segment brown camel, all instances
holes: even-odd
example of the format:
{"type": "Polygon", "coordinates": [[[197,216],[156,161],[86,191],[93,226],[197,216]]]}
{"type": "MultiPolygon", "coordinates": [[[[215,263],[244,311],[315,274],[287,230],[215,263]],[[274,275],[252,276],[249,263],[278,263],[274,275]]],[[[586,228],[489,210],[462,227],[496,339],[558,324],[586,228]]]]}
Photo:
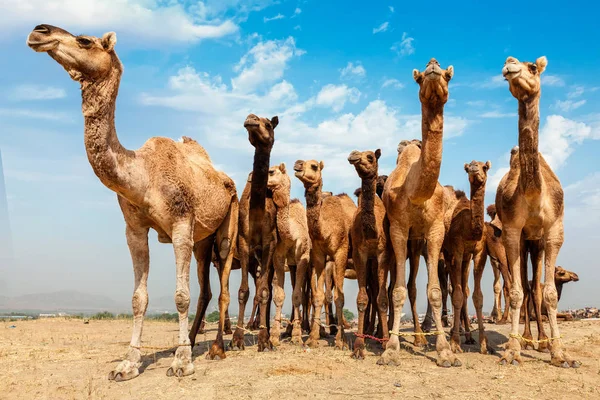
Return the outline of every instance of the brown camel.
{"type": "Polygon", "coordinates": [[[311,279],[311,284],[314,312],[311,332],[306,344],[313,347],[318,345],[317,341],[320,336],[320,315],[324,300],[325,268],[326,259],[329,255],[335,264],[335,269],[333,274],[335,289],[334,300],[336,307],[338,329],[335,342],[336,348],[341,349],[347,346],[344,341],[343,312],[344,300],[343,286],[350,248],[349,234],[356,206],[348,195],[322,196],[322,171],[325,163],[312,160],[305,161],[299,160],[294,164],[295,176],[304,184],[307,209],[308,227],[312,243],[311,260],[313,264],[313,275],[311,279]]]}
{"type": "Polygon", "coordinates": [[[126,150],[119,142],[114,123],[116,101],[123,67],[115,51],[116,34],[110,31],[99,38],[85,35],[75,36],[60,28],[48,25],[37,25],[28,36],[27,45],[37,52],[46,52],[66,70],[72,78],[81,84],[84,121],[84,142],[90,164],[101,182],[116,193],[125,220],[127,241],[132,257],[135,281],[132,305],[134,317],[132,338],[126,358],[109,374],[109,379],[119,381],[131,379],[138,376],[141,365],[141,340],[143,320],[148,303],[147,282],[149,267],[148,233],[151,228],[157,231],[160,242],[173,244],[175,254],[177,282],[175,300],[179,315],[179,337],[175,358],[167,372],[169,376],[185,376],[194,372],[188,328],[189,290],[189,272],[192,252],[197,260],[198,276],[202,278],[209,267],[213,243],[216,241],[220,258],[224,267],[221,272],[221,292],[219,300],[220,318],[218,335],[209,352],[209,358],[225,357],[222,337],[226,310],[229,303],[228,281],[237,231],[238,203],[234,182],[225,175],[215,170],[207,153],[196,141],[185,137],[180,143],[164,137],[152,137],[137,151],[126,150]]]}
{"type": "Polygon", "coordinates": [[[275,346],[279,345],[279,340],[281,325],[281,309],[285,298],[284,285],[286,260],[290,258],[294,260],[295,270],[295,282],[292,301],[294,307],[293,320],[292,342],[297,344],[302,343],[300,319],[300,307],[302,303],[306,274],[309,267],[311,242],[308,230],[306,211],[298,199],[290,200],[291,182],[284,163],[269,169],[268,187],[271,191],[274,204],[276,208],[277,233],[278,237],[273,261],[275,273],[275,285],[273,289],[273,300],[276,306],[274,326],[271,330],[271,343],[275,346]]]}
{"type": "Polygon", "coordinates": [[[490,217],[492,221],[485,223],[485,239],[486,243],[485,250],[490,259],[490,263],[493,269],[494,277],[494,284],[493,286],[495,299],[491,317],[494,318],[496,324],[506,324],[509,317],[509,302],[511,283],[510,273],[506,256],[506,252],[501,238],[502,232],[501,224],[497,217],[495,204],[490,204],[487,208],[487,213],[490,217]],[[504,294],[505,304],[502,316],[500,316],[502,294],[504,294]],[[499,283],[502,276],[503,284],[499,283]]]}
{"type": "MultiPolygon", "coordinates": [[[[394,311],[392,335],[378,364],[399,364],[399,339],[397,335],[400,327],[401,311],[406,297],[405,268],[409,240],[426,240],[428,249],[427,265],[428,271],[428,298],[431,303],[437,331],[443,332],[441,317],[441,301],[442,295],[438,274],[438,261],[445,231],[444,222],[444,189],[438,182],[442,156],[443,116],[444,105],[448,98],[448,84],[454,73],[452,65],[444,71],[435,59],[430,59],[424,72],[413,70],[413,77],[420,87],[419,96],[422,106],[422,147],[410,142],[399,154],[396,167],[389,176],[384,187],[383,199],[390,225],[390,240],[392,244],[396,262],[396,278],[392,296],[394,311]]],[[[458,366],[462,364],[451,350],[444,334],[438,334],[436,348],[438,353],[437,364],[444,367],[458,366]]]]}
{"type": "Polygon", "coordinates": [[[384,338],[388,338],[387,314],[388,304],[387,292],[388,256],[387,236],[384,230],[385,208],[382,201],[376,194],[376,188],[378,177],[378,160],[381,155],[381,149],[374,151],[352,151],[347,159],[355,168],[362,182],[357,210],[354,216],[351,232],[353,260],[358,282],[359,291],[357,297],[358,321],[358,331],[355,339],[353,357],[359,359],[364,359],[364,349],[365,345],[363,335],[365,320],[365,313],[369,300],[367,292],[367,278],[369,274],[377,276],[377,287],[371,291],[371,301],[373,305],[377,304],[384,338]]]}
{"type": "MultiPolygon", "coordinates": [[[[547,64],[547,57],[540,57],[534,62],[521,62],[513,57],[508,57],[501,72],[508,82],[510,91],[518,101],[519,119],[519,144],[509,170],[499,184],[496,195],[496,209],[502,225],[502,236],[512,277],[511,300],[511,334],[504,353],[501,359],[502,364],[512,363],[517,365],[521,363],[519,333],[519,314],[524,295],[521,274],[522,264],[526,269],[528,253],[533,266],[534,296],[537,311],[541,310],[542,295],[539,277],[542,269],[542,255],[545,255],[545,282],[543,296],[548,311],[551,336],[551,365],[578,368],[582,363],[571,358],[563,347],[556,318],[558,297],[554,279],[556,258],[564,240],[563,218],[564,214],[564,194],[559,180],[538,150],[539,122],[539,103],[541,92],[541,74],[545,71],[547,64]]],[[[548,339],[542,329],[539,333],[539,339],[548,339]]],[[[550,342],[542,342],[539,348],[544,349],[550,342]]]]}
{"type": "MultiPolygon", "coordinates": [[[[452,288],[452,301],[454,312],[454,321],[452,330],[451,347],[454,352],[462,352],[460,345],[460,329],[461,314],[467,314],[468,283],[470,263],[473,259],[475,266],[475,290],[473,294],[473,300],[478,314],[480,350],[482,354],[487,354],[487,339],[484,332],[482,308],[483,304],[483,296],[480,285],[481,276],[486,263],[484,233],[484,198],[488,172],[491,167],[491,163],[474,161],[463,166],[469,177],[470,187],[470,200],[465,197],[460,199],[454,210],[450,228],[444,239],[443,247],[445,260],[450,273],[452,288]]],[[[473,343],[469,330],[469,324],[467,319],[465,326],[466,343],[473,343]]]]}
{"type": "Polygon", "coordinates": [[[255,148],[253,167],[248,199],[242,198],[242,204],[241,217],[245,220],[240,220],[239,253],[242,271],[242,280],[238,296],[239,305],[238,324],[232,340],[232,349],[244,349],[244,342],[243,319],[247,300],[249,296],[248,279],[248,273],[253,257],[258,264],[256,267],[257,271],[255,303],[253,315],[257,305],[260,317],[258,340],[258,352],[273,348],[269,338],[268,330],[273,273],[271,266],[277,240],[276,227],[276,211],[272,199],[267,198],[267,189],[270,154],[274,141],[274,130],[277,126],[279,121],[277,115],[271,119],[262,118],[250,113],[243,124],[248,133],[249,141],[255,148]],[[248,214],[245,213],[246,200],[248,204],[248,214]]]}

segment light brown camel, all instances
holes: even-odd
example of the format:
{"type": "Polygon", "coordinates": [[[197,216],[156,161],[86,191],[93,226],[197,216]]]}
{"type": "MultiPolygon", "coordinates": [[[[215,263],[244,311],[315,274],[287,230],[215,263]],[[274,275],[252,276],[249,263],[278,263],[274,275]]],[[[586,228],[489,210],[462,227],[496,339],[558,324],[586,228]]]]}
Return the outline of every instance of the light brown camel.
{"type": "Polygon", "coordinates": [[[298,199],[290,200],[291,182],[284,163],[269,169],[268,187],[272,193],[273,202],[276,208],[277,233],[278,237],[273,262],[275,274],[273,293],[273,300],[276,307],[274,325],[271,330],[270,342],[275,346],[279,345],[281,325],[281,311],[285,298],[284,285],[286,260],[290,258],[294,260],[295,270],[295,282],[292,299],[294,309],[293,320],[292,342],[298,344],[302,343],[300,319],[300,307],[302,303],[306,274],[309,268],[311,243],[308,228],[307,218],[305,209],[298,199]]]}
{"type": "MultiPolygon", "coordinates": [[[[496,195],[496,207],[499,219],[502,223],[502,238],[506,251],[512,278],[511,299],[511,334],[504,353],[501,359],[502,364],[518,364],[522,362],[520,354],[521,346],[519,339],[519,314],[523,299],[523,287],[521,277],[521,264],[526,267],[528,253],[531,257],[533,269],[534,295],[537,310],[541,309],[541,295],[540,276],[542,268],[542,255],[545,255],[545,282],[543,296],[548,311],[551,336],[551,364],[567,368],[581,366],[580,362],[575,360],[564,350],[556,318],[558,297],[554,279],[556,258],[564,240],[563,218],[564,214],[564,194],[559,180],[538,150],[539,122],[539,103],[541,92],[541,74],[545,71],[547,64],[546,56],[538,58],[535,63],[521,62],[513,57],[508,57],[501,72],[508,82],[510,91],[518,101],[519,119],[519,142],[518,149],[513,156],[516,161],[511,163],[510,169],[500,182],[496,195]]],[[[539,332],[540,339],[547,339],[545,332],[539,332]]],[[[539,343],[542,348],[548,343],[539,343]]]]}
{"type": "MultiPolygon", "coordinates": [[[[454,210],[450,227],[443,242],[444,258],[450,273],[452,288],[452,301],[454,313],[454,320],[450,344],[453,352],[462,352],[460,345],[460,327],[461,315],[467,311],[468,283],[470,264],[473,259],[475,267],[475,290],[473,294],[473,300],[478,314],[480,350],[482,354],[487,354],[487,339],[484,332],[482,308],[483,304],[483,296],[480,285],[481,277],[486,263],[484,233],[484,198],[488,172],[491,167],[490,161],[484,162],[473,161],[469,164],[465,164],[464,168],[468,175],[470,186],[470,200],[463,196],[459,201],[454,210]]],[[[465,326],[466,343],[473,343],[469,330],[469,324],[467,319],[465,326]]]]}
{"type": "Polygon", "coordinates": [[[82,92],[82,109],[84,117],[84,141],[88,159],[95,173],[103,184],[116,193],[125,220],[127,241],[132,257],[135,281],[132,305],[134,317],[132,337],[127,355],[109,375],[109,379],[118,381],[131,379],[138,376],[141,365],[141,340],[143,320],[148,303],[147,282],[149,267],[148,233],[151,228],[157,231],[160,242],[173,244],[175,254],[177,282],[175,300],[179,316],[179,338],[174,360],[166,373],[170,376],[183,376],[193,374],[192,351],[188,334],[189,282],[190,261],[193,253],[197,261],[198,276],[203,276],[209,266],[212,247],[215,239],[224,268],[221,272],[220,316],[218,336],[207,355],[211,358],[224,357],[222,334],[226,310],[229,303],[228,281],[237,231],[238,203],[234,182],[225,175],[215,170],[206,151],[194,140],[184,137],[182,143],[163,137],[152,137],[137,151],[126,150],[119,142],[114,121],[117,96],[123,67],[115,51],[116,34],[110,31],[99,38],[85,35],[75,36],[60,28],[48,25],[37,25],[28,36],[27,45],[37,52],[46,52],[68,72],[71,78],[80,83],[82,92]]]}
{"type": "Polygon", "coordinates": [[[313,347],[317,346],[320,335],[320,316],[324,298],[323,290],[325,282],[325,265],[328,255],[335,263],[334,279],[335,291],[334,298],[338,327],[335,343],[336,348],[341,349],[347,347],[344,341],[343,311],[344,301],[343,285],[350,247],[349,233],[356,206],[348,195],[322,196],[322,171],[325,163],[312,160],[297,160],[294,166],[295,176],[304,184],[307,209],[308,226],[312,244],[311,259],[313,266],[313,275],[311,279],[311,284],[314,312],[311,332],[306,344],[313,347]]]}
{"type": "Polygon", "coordinates": [[[244,123],[250,142],[255,149],[249,197],[241,200],[243,209],[240,216],[244,218],[240,223],[239,245],[238,249],[242,270],[242,280],[238,295],[239,307],[238,324],[232,342],[232,349],[244,349],[244,342],[243,319],[247,300],[249,296],[248,279],[248,272],[252,257],[258,264],[256,268],[259,273],[256,281],[255,310],[257,305],[260,316],[258,340],[258,352],[264,351],[272,348],[268,331],[273,273],[271,266],[277,240],[276,227],[276,211],[272,199],[267,198],[267,189],[270,155],[274,140],[274,130],[279,122],[277,115],[271,119],[259,117],[253,114],[249,114],[244,123]],[[248,204],[248,214],[245,213],[246,200],[248,204]]]}
{"type": "Polygon", "coordinates": [[[367,292],[367,277],[370,273],[377,277],[377,287],[371,291],[372,308],[376,304],[378,309],[384,338],[388,338],[387,313],[388,306],[387,289],[388,259],[389,261],[387,238],[384,225],[385,215],[385,208],[381,199],[376,194],[376,189],[378,177],[378,160],[381,155],[381,149],[374,151],[352,151],[347,159],[355,168],[362,182],[357,210],[354,216],[351,231],[352,249],[354,266],[357,276],[359,291],[357,297],[358,321],[358,330],[354,345],[353,358],[364,359],[364,349],[365,345],[363,335],[365,320],[365,313],[369,300],[367,292]]]}
{"type": "Polygon", "coordinates": [[[497,217],[495,204],[490,204],[487,208],[487,213],[492,220],[485,223],[485,239],[486,243],[485,250],[490,260],[494,275],[494,282],[493,287],[495,299],[491,317],[494,318],[496,324],[502,325],[508,322],[510,308],[509,303],[511,280],[506,253],[501,237],[502,233],[501,223],[497,217]],[[501,317],[500,314],[502,307],[502,294],[504,294],[505,303],[504,310],[501,317]],[[502,276],[503,284],[499,283],[502,276]]]}
{"type": "MultiPolygon", "coordinates": [[[[397,335],[400,327],[401,311],[406,297],[405,268],[409,240],[426,240],[428,249],[427,265],[428,271],[428,298],[431,303],[437,331],[443,332],[441,317],[441,301],[442,295],[438,274],[438,261],[445,231],[444,222],[444,189],[438,182],[442,156],[443,124],[443,109],[448,97],[448,84],[454,73],[452,65],[444,71],[435,59],[430,59],[424,72],[413,70],[413,77],[420,87],[419,96],[422,106],[422,149],[415,143],[408,144],[399,154],[396,167],[387,180],[384,188],[383,199],[390,224],[390,237],[396,260],[396,278],[392,296],[394,311],[392,334],[378,363],[383,364],[399,364],[399,339],[397,335]]],[[[438,334],[436,348],[438,353],[437,364],[444,367],[460,366],[461,362],[453,353],[444,335],[438,334]]]]}

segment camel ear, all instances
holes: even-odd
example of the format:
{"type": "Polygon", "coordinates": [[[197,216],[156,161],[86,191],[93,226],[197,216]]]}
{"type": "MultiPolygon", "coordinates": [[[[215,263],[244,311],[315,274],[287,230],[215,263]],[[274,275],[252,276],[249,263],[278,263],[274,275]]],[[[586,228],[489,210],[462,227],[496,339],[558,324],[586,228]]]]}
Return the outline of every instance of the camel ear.
{"type": "Polygon", "coordinates": [[[320,161],[319,167],[320,165],[320,170],[323,170],[324,168],[324,162],[322,161],[320,161]]]}
{"type": "Polygon", "coordinates": [[[417,83],[421,83],[422,79],[422,74],[417,69],[413,69],[413,78],[417,83]]]}
{"type": "Polygon", "coordinates": [[[376,159],[379,159],[381,155],[381,149],[377,149],[375,152],[375,155],[376,159]]]}
{"type": "Polygon", "coordinates": [[[286,167],[285,163],[282,162],[279,166],[280,171],[285,174],[286,172],[286,167]]]}
{"type": "Polygon", "coordinates": [[[279,122],[278,116],[275,116],[271,118],[271,123],[274,130],[277,126],[278,126],[279,122]]]}
{"type": "Polygon", "coordinates": [[[247,182],[252,182],[252,178],[253,172],[250,172],[247,179],[247,182]]]}
{"type": "Polygon", "coordinates": [[[547,66],[548,62],[546,57],[544,56],[542,56],[537,59],[535,63],[539,74],[542,74],[545,70],[547,66]]]}
{"type": "Polygon", "coordinates": [[[101,40],[103,48],[107,51],[112,51],[117,41],[116,33],[114,32],[108,32],[103,35],[101,40]]]}
{"type": "Polygon", "coordinates": [[[466,173],[467,172],[468,174],[469,168],[469,164],[465,163],[464,165],[464,169],[466,173]]]}
{"type": "Polygon", "coordinates": [[[491,166],[492,166],[490,161],[489,160],[485,163],[484,168],[484,170],[487,172],[490,168],[491,170],[491,166]]]}
{"type": "Polygon", "coordinates": [[[452,78],[454,74],[454,70],[452,65],[450,65],[447,69],[445,75],[447,81],[450,81],[452,78]]]}

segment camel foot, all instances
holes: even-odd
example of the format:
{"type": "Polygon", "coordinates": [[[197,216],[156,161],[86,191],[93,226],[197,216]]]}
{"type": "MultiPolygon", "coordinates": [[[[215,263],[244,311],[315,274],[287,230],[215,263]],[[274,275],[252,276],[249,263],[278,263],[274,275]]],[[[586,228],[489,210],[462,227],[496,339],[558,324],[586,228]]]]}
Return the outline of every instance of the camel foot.
{"type": "Polygon", "coordinates": [[[364,339],[360,337],[355,338],[354,347],[354,351],[352,355],[352,358],[359,360],[364,360],[365,358],[364,350],[365,346],[364,339]]]}
{"type": "Polygon", "coordinates": [[[291,343],[296,344],[302,344],[302,330],[300,324],[296,322],[296,323],[292,324],[294,325],[291,334],[291,343]]]}
{"type": "Polygon", "coordinates": [[[340,350],[347,350],[348,348],[348,346],[344,339],[343,331],[339,331],[337,335],[336,334],[335,345],[335,349],[340,350]]]}
{"type": "Polygon", "coordinates": [[[226,319],[224,325],[224,331],[223,329],[224,334],[225,334],[229,335],[233,333],[231,323],[232,322],[228,319],[226,319]]]}
{"type": "Polygon", "coordinates": [[[431,319],[426,317],[423,322],[421,326],[422,331],[425,332],[430,332],[432,327],[432,321],[431,319]]]}
{"type": "Polygon", "coordinates": [[[497,325],[504,325],[508,323],[508,320],[506,318],[502,318],[494,323],[497,325]]]}
{"type": "Polygon", "coordinates": [[[319,346],[318,339],[311,336],[310,336],[305,343],[306,346],[310,348],[316,348],[319,346]]]}
{"type": "Polygon", "coordinates": [[[428,345],[428,342],[425,336],[422,335],[418,335],[414,337],[414,340],[413,345],[416,347],[423,347],[428,345]]]}
{"type": "Polygon", "coordinates": [[[118,364],[116,368],[108,374],[108,379],[118,382],[129,380],[134,378],[139,375],[139,368],[141,365],[141,354],[140,349],[130,348],[126,358],[118,364]]]}
{"type": "Polygon", "coordinates": [[[280,331],[278,327],[275,326],[271,328],[270,337],[270,339],[269,339],[272,345],[276,347],[280,345],[280,331]]]}
{"type": "Polygon", "coordinates": [[[509,338],[506,348],[500,360],[500,365],[507,365],[509,364],[517,366],[521,364],[522,360],[520,354],[521,347],[519,341],[515,338],[509,338]]]}
{"type": "Polygon", "coordinates": [[[451,326],[450,325],[447,314],[446,315],[442,315],[442,323],[443,327],[447,328],[451,326]]]}
{"type": "Polygon", "coordinates": [[[453,337],[450,341],[450,348],[452,353],[462,353],[463,351],[460,345],[460,339],[456,340],[453,337]]]}
{"type": "Polygon", "coordinates": [[[192,353],[191,346],[179,346],[175,354],[175,358],[166,373],[166,375],[170,377],[173,376],[181,377],[190,375],[194,373],[194,367],[192,361],[192,353]]]}
{"type": "Polygon", "coordinates": [[[561,350],[553,353],[551,357],[551,365],[560,367],[565,368],[578,368],[582,365],[581,362],[574,360],[561,350]]]}
{"type": "Polygon", "coordinates": [[[477,344],[477,343],[470,334],[465,338],[465,344],[469,345],[473,345],[477,344]]]}
{"type": "Polygon", "coordinates": [[[269,335],[266,328],[262,328],[259,332],[258,337],[258,352],[263,352],[273,350],[273,346],[270,340],[269,339],[269,335]]]}
{"type": "Polygon", "coordinates": [[[224,349],[224,344],[222,338],[218,337],[212,344],[210,349],[207,355],[206,354],[206,359],[211,360],[218,360],[225,359],[226,357],[224,349]]]}
{"type": "MultiPolygon", "coordinates": [[[[549,353],[550,351],[550,347],[548,343],[549,342],[540,342],[538,346],[538,351],[544,353],[549,353]]],[[[545,337],[539,337],[540,340],[544,339],[548,339],[545,337]]]]}
{"type": "Polygon", "coordinates": [[[319,337],[322,339],[324,339],[328,337],[328,335],[324,327],[322,325],[319,329],[319,337]]]}
{"type": "Polygon", "coordinates": [[[480,334],[480,354],[486,354],[491,353],[490,348],[491,347],[488,347],[487,337],[483,334],[480,334]]]}
{"type": "Polygon", "coordinates": [[[381,365],[398,366],[401,364],[400,351],[397,349],[393,348],[392,349],[388,341],[388,347],[377,361],[377,365],[381,365]]]}
{"type": "Polygon", "coordinates": [[[233,351],[241,351],[245,349],[244,336],[244,332],[241,328],[236,328],[232,339],[230,342],[229,349],[233,351]]]}
{"type": "Polygon", "coordinates": [[[458,367],[462,366],[462,363],[450,349],[445,349],[440,352],[438,357],[436,361],[437,366],[445,368],[458,367]]]}
{"type": "Polygon", "coordinates": [[[292,336],[293,324],[288,324],[286,327],[285,331],[281,334],[281,338],[285,338],[290,337],[292,336]]]}

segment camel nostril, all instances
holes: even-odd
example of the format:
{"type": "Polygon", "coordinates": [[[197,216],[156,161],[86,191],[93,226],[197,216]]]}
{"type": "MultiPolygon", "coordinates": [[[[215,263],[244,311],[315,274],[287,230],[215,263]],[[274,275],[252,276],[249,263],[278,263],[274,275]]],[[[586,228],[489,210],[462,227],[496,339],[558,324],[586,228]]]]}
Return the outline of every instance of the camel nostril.
{"type": "Polygon", "coordinates": [[[42,25],[37,25],[33,30],[34,32],[43,33],[49,33],[49,29],[46,26],[42,25]]]}

